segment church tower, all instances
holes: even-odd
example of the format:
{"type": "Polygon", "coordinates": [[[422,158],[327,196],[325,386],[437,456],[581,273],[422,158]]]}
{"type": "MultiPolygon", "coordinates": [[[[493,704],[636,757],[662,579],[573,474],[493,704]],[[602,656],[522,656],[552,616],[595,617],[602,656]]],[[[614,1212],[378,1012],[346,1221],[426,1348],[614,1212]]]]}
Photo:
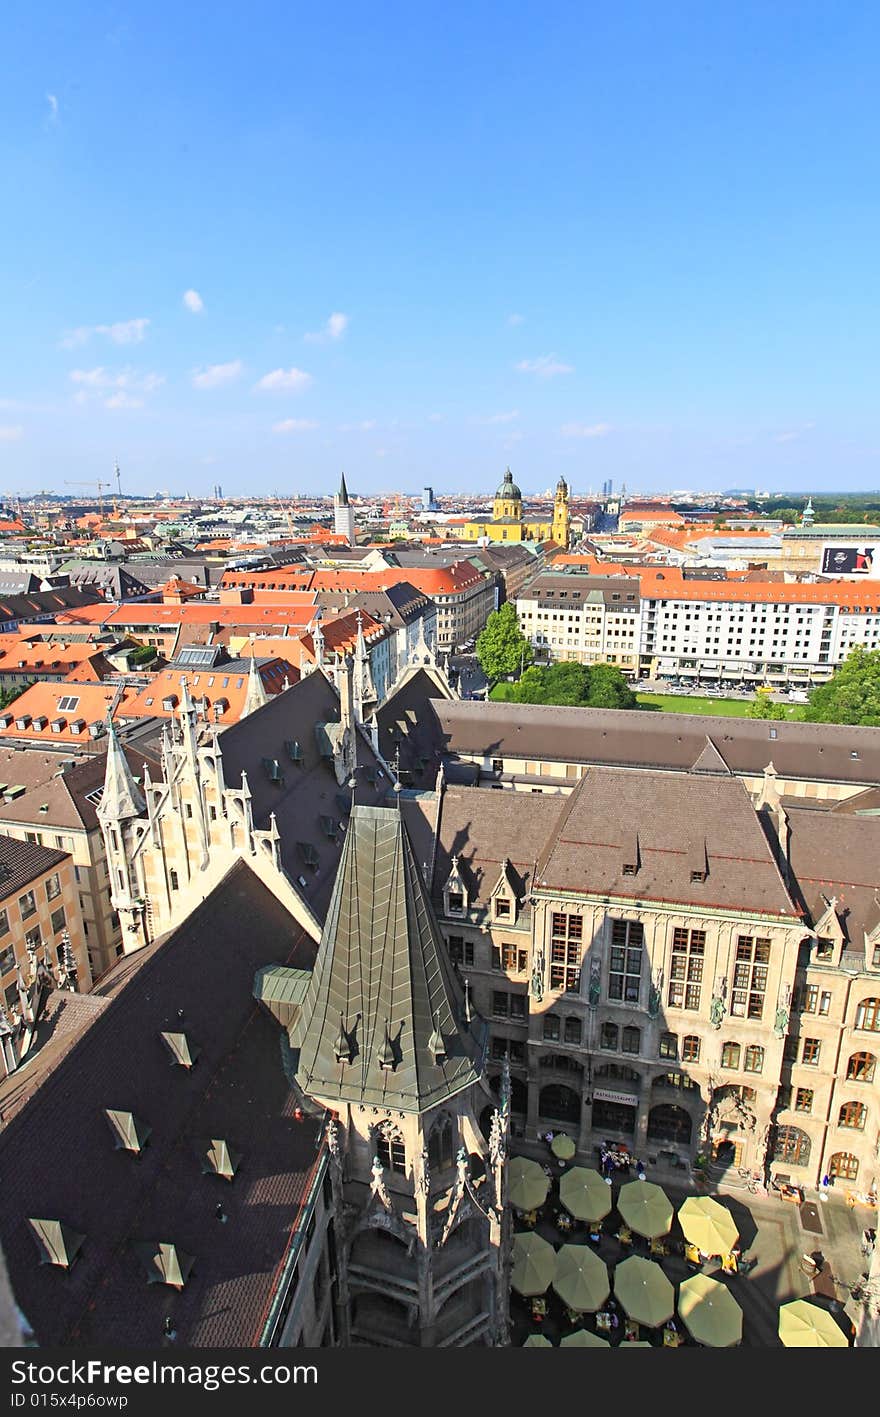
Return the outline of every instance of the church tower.
{"type": "Polygon", "coordinates": [[[453,970],[399,809],[354,806],[313,972],[272,967],[258,974],[254,992],[289,1030],[289,1074],[302,1104],[330,1116],[327,1134],[338,1246],[339,1328],[341,1345],[415,1346],[501,1345],[508,1341],[508,1218],[505,1213],[508,1105],[495,1103],[484,1079],[487,1031],[453,970]]]}
{"type": "Polygon", "coordinates": [[[569,499],[569,491],[568,486],[564,478],[560,478],[557,484],[554,501],[551,539],[566,550],[569,544],[570,530],[569,499]]]}
{"type": "Polygon", "coordinates": [[[351,545],[355,545],[355,532],[354,511],[350,503],[345,480],[344,473],[342,473],[339,491],[334,497],[334,534],[345,536],[351,545]]]}
{"type": "Polygon", "coordinates": [[[498,488],[495,495],[493,506],[493,519],[497,521],[503,519],[512,519],[518,522],[522,522],[522,494],[520,488],[514,483],[511,470],[507,467],[502,483],[498,488]]]}

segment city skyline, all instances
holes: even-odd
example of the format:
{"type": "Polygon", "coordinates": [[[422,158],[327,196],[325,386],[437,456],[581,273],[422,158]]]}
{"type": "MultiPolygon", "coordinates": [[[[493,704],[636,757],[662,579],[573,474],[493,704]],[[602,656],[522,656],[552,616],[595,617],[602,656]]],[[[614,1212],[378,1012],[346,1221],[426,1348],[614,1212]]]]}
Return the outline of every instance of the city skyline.
{"type": "Polygon", "coordinates": [[[687,7],[661,20],[644,4],[630,17],[590,14],[563,4],[544,25],[537,8],[453,10],[441,22],[389,5],[379,26],[348,5],[327,18],[264,3],[257,22],[198,8],[173,19],[163,4],[129,9],[121,22],[60,12],[56,28],[18,6],[6,24],[13,65],[0,102],[8,191],[18,193],[18,216],[0,236],[4,333],[0,362],[0,471],[5,489],[26,493],[124,468],[124,490],[144,494],[166,485],[205,495],[219,481],[229,496],[281,488],[331,493],[343,466],[366,496],[389,484],[452,494],[493,484],[508,461],[528,488],[565,476],[580,495],[609,478],[648,493],[672,486],[871,491],[880,485],[874,341],[877,125],[865,56],[876,48],[880,18],[864,10],[829,18],[819,6],[740,7],[728,16],[687,7]]]}

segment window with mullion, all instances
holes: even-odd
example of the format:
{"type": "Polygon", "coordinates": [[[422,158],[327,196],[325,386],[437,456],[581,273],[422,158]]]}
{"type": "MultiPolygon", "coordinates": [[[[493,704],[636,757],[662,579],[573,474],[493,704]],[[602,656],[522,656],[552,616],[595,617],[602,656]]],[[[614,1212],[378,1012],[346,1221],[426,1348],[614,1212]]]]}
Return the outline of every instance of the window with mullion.
{"type": "Polygon", "coordinates": [[[638,1003],[640,991],[644,932],[641,923],[615,920],[612,924],[612,942],[609,967],[608,998],[623,1002],[638,1003]]]}

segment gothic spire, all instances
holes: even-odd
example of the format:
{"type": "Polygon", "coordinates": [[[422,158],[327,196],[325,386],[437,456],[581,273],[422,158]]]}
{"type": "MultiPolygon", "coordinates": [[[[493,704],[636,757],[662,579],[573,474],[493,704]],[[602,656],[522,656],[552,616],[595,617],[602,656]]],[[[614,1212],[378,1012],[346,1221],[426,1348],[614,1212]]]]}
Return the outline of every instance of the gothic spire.
{"type": "Polygon", "coordinates": [[[247,716],[268,702],[268,696],[257,663],[255,648],[255,638],[252,634],[250,639],[251,657],[247,689],[245,701],[242,711],[241,718],[247,716]]]}
{"type": "Polygon", "coordinates": [[[145,810],[146,803],[133,777],[112,721],[108,714],[107,735],[107,751],[104,786],[100,803],[97,808],[97,816],[103,826],[118,823],[140,816],[145,810]]]}
{"type": "Polygon", "coordinates": [[[345,480],[344,471],[341,475],[340,487],[338,495],[338,504],[341,506],[349,506],[349,499],[345,480]]]}

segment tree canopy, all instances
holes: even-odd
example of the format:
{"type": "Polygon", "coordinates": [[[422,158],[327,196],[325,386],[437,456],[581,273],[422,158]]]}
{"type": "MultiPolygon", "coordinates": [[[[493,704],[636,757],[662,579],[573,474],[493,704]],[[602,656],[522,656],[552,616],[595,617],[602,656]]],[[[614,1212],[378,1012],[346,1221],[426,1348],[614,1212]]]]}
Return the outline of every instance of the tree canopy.
{"type": "Polygon", "coordinates": [[[637,699],[618,668],[610,664],[583,665],[572,662],[563,662],[549,666],[529,668],[516,684],[503,683],[496,686],[491,695],[494,700],[525,703],[596,707],[601,708],[638,708],[637,699]]]}
{"type": "Polygon", "coordinates": [[[785,706],[781,703],[771,700],[768,694],[756,693],[753,699],[747,706],[745,716],[752,719],[779,720],[787,717],[785,706]]]}
{"type": "Polygon", "coordinates": [[[483,671],[491,681],[519,672],[522,667],[530,664],[533,656],[531,644],[521,631],[514,605],[507,601],[499,610],[490,614],[485,627],[476,641],[476,652],[483,671]]]}
{"type": "Polygon", "coordinates": [[[872,726],[880,726],[880,650],[869,651],[858,646],[851,650],[847,658],[827,683],[812,690],[804,717],[807,721],[872,726]]]}

